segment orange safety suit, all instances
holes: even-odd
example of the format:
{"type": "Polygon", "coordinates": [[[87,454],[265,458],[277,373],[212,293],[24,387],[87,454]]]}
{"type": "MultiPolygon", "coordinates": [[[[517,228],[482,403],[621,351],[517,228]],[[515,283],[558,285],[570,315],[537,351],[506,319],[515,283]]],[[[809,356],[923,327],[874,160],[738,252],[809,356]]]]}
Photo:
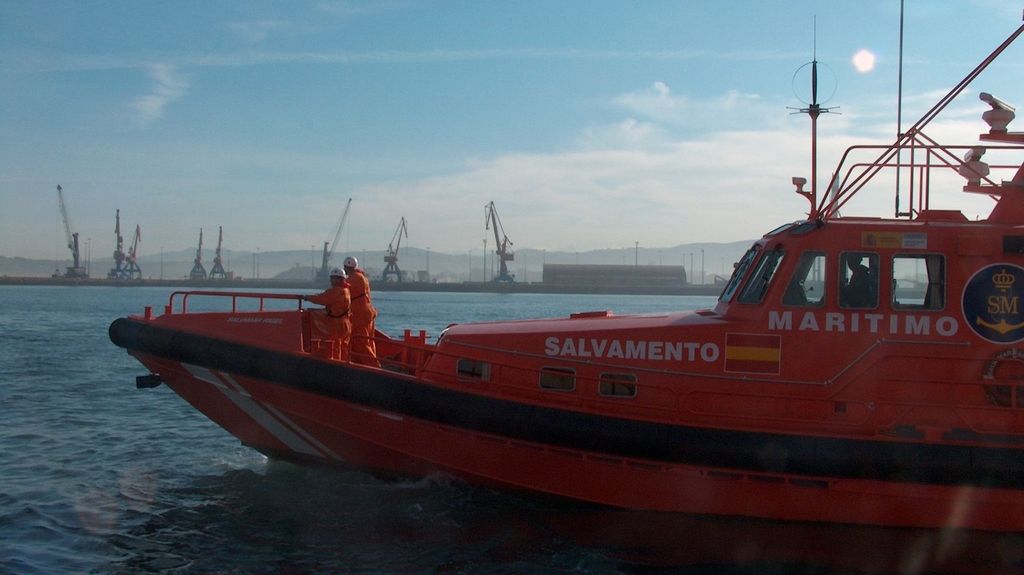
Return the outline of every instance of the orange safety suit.
{"type": "Polygon", "coordinates": [[[343,361],[347,360],[352,330],[352,326],[350,318],[351,298],[349,286],[345,281],[335,283],[320,294],[306,296],[307,301],[326,306],[323,310],[311,310],[312,316],[312,329],[314,336],[319,335],[323,339],[333,340],[331,357],[343,361]]]}
{"type": "Polygon", "coordinates": [[[354,363],[379,367],[381,366],[376,356],[375,338],[375,319],[377,315],[377,311],[372,303],[370,287],[370,283],[364,271],[358,268],[350,269],[345,270],[349,273],[352,307],[352,324],[351,357],[354,363]]]}

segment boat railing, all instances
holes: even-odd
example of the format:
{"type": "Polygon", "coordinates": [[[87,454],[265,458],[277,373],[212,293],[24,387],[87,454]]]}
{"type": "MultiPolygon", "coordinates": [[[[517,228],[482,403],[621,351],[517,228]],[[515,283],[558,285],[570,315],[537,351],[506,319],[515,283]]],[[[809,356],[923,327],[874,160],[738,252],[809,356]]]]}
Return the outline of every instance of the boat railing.
{"type": "Polygon", "coordinates": [[[174,313],[175,301],[180,298],[179,314],[185,314],[190,313],[188,308],[189,300],[192,296],[216,297],[230,299],[230,312],[235,313],[239,311],[239,300],[254,300],[256,311],[267,311],[267,300],[292,300],[297,302],[296,310],[303,310],[303,299],[301,294],[262,293],[256,292],[216,291],[198,290],[189,290],[185,291],[176,291],[170,294],[165,311],[166,315],[174,313]]]}
{"type": "MultiPolygon", "coordinates": [[[[904,166],[902,162],[903,154],[911,154],[911,161],[908,167],[911,194],[916,193],[916,208],[914,197],[909,202],[911,209],[903,211],[900,205],[899,190],[902,182],[901,173],[897,170],[896,193],[896,217],[912,217],[923,209],[929,209],[930,169],[937,168],[954,168],[968,179],[969,185],[978,183],[978,177],[988,174],[970,173],[978,158],[972,157],[970,152],[962,159],[953,154],[952,150],[982,148],[982,146],[941,146],[923,132],[925,128],[972,84],[990,64],[1024,32],[1024,24],[1013,32],[916,122],[905,130],[901,129],[894,143],[884,146],[853,146],[845,152],[834,173],[828,189],[833,191],[817,198],[814,192],[807,194],[799,185],[797,192],[811,198],[812,213],[823,219],[837,216],[841,208],[881,170],[888,167],[899,168],[904,166]],[[866,164],[855,164],[840,178],[851,152],[860,149],[880,149],[881,153],[874,161],[866,164]],[[927,151],[924,163],[914,161],[914,153],[919,150],[927,151]],[[930,164],[933,158],[940,160],[936,167],[930,164]],[[863,166],[861,170],[854,171],[858,166],[863,166]]],[[[1006,134],[1006,123],[1013,120],[1012,115],[1000,125],[990,124],[992,134],[1006,134]]],[[[1006,106],[990,95],[981,93],[982,100],[991,105],[993,109],[1006,106]]],[[[983,115],[982,119],[989,123],[989,119],[983,115]]]]}
{"type": "Polygon", "coordinates": [[[829,197],[821,212],[825,219],[835,215],[859,192],[864,188],[883,170],[906,170],[904,177],[908,180],[909,203],[913,212],[899,215],[912,215],[930,208],[930,193],[933,175],[941,170],[959,178],[965,183],[963,191],[973,191],[977,189],[993,190],[1002,184],[1001,174],[1007,174],[1020,169],[1021,163],[980,163],[980,155],[988,153],[993,155],[1024,150],[1024,145],[941,145],[929,139],[906,146],[880,145],[858,145],[849,147],[844,153],[829,188],[837,191],[829,197]],[[862,153],[880,151],[878,158],[872,162],[856,161],[855,157],[862,153]]]}

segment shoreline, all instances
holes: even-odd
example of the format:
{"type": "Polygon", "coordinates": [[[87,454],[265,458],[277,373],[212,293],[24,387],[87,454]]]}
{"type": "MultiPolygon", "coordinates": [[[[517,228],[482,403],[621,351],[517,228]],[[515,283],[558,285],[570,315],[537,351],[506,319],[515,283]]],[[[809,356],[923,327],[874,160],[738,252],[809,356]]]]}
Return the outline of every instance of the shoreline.
{"type": "MultiPolygon", "coordinates": [[[[455,293],[517,293],[655,295],[698,296],[717,296],[721,291],[722,285],[653,286],[557,285],[540,283],[462,282],[439,283],[431,282],[386,282],[378,280],[372,283],[372,290],[378,291],[450,292],[455,293]]],[[[325,287],[308,280],[278,280],[274,279],[246,280],[235,279],[229,280],[152,279],[134,280],[113,280],[105,278],[81,278],[23,277],[1,276],[0,285],[15,286],[121,287],[171,287],[185,289],[201,289],[218,288],[242,291],[251,289],[311,290],[325,287]]]]}

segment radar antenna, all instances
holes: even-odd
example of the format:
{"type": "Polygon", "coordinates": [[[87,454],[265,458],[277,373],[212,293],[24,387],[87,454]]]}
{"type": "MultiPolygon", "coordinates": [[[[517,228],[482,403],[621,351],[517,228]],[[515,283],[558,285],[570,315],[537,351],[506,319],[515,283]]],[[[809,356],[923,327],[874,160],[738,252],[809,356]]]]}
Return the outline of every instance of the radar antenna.
{"type": "MultiPolygon", "coordinates": [[[[795,113],[807,114],[811,120],[811,167],[810,190],[802,190],[802,182],[806,182],[801,178],[794,178],[794,183],[797,187],[797,193],[810,200],[811,207],[808,217],[813,220],[818,218],[817,195],[817,118],[824,113],[830,113],[838,107],[823,107],[819,101],[818,96],[819,81],[818,74],[818,61],[816,55],[817,36],[816,31],[816,15],[814,21],[812,61],[801,66],[794,74],[794,93],[796,93],[795,84],[796,76],[805,68],[810,66],[811,74],[811,98],[806,107],[797,109],[795,113]]],[[[826,103],[832,95],[825,99],[826,103]]]]}

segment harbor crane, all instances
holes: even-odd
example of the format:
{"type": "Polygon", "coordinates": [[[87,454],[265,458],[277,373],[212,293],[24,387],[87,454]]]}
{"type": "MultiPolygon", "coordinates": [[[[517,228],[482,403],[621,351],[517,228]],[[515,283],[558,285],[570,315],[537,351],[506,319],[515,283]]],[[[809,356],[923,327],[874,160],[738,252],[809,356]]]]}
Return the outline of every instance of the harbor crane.
{"type": "Polygon", "coordinates": [[[329,281],[330,261],[334,253],[343,229],[347,221],[350,208],[353,198],[349,198],[339,221],[333,241],[328,250],[328,242],[324,242],[324,244],[321,268],[317,271],[316,279],[317,283],[326,283],[329,281]]]}
{"type": "Polygon", "coordinates": [[[121,234],[120,223],[120,210],[117,208],[115,222],[115,249],[113,256],[115,267],[108,272],[108,279],[125,279],[126,273],[124,266],[126,259],[126,255],[124,251],[124,240],[121,234]]]}
{"type": "Polygon", "coordinates": [[[223,268],[221,252],[222,248],[223,232],[222,226],[219,226],[219,231],[218,242],[215,254],[214,264],[208,276],[211,279],[227,279],[227,274],[223,268]]]}
{"type": "Polygon", "coordinates": [[[205,280],[207,277],[207,273],[202,263],[203,231],[201,227],[199,237],[199,241],[193,268],[192,269],[189,276],[191,280],[205,280]]]}
{"type": "Polygon", "coordinates": [[[115,238],[116,246],[113,256],[115,267],[108,272],[108,279],[123,280],[138,280],[142,279],[141,270],[137,262],[137,248],[141,238],[141,229],[137,224],[135,232],[129,252],[126,254],[124,250],[124,238],[121,233],[120,220],[120,209],[116,210],[115,229],[115,238]]]}
{"type": "Polygon", "coordinates": [[[62,188],[59,184],[57,187],[59,204],[59,208],[62,216],[66,237],[67,246],[72,254],[72,266],[67,267],[65,273],[62,277],[56,272],[53,277],[78,278],[88,278],[88,271],[81,263],[79,245],[79,234],[76,232],[72,232],[68,215],[63,196],[62,188]]]}
{"type": "Polygon", "coordinates": [[[394,276],[397,282],[402,282],[402,272],[397,264],[398,260],[398,252],[403,235],[407,238],[407,233],[406,220],[403,215],[400,221],[392,240],[388,247],[387,252],[384,258],[386,265],[381,275],[382,281],[389,281],[389,277],[394,276]]]}
{"type": "Polygon", "coordinates": [[[499,274],[495,277],[493,281],[498,282],[515,282],[514,275],[509,273],[507,263],[514,260],[514,253],[509,249],[512,243],[508,238],[504,231],[499,218],[493,200],[485,208],[485,231],[492,228],[495,239],[496,253],[500,263],[499,274]]]}
{"type": "Polygon", "coordinates": [[[138,245],[141,240],[141,228],[137,223],[134,235],[126,258],[125,273],[126,279],[133,280],[142,280],[142,275],[141,269],[137,261],[137,253],[138,245]]]}

